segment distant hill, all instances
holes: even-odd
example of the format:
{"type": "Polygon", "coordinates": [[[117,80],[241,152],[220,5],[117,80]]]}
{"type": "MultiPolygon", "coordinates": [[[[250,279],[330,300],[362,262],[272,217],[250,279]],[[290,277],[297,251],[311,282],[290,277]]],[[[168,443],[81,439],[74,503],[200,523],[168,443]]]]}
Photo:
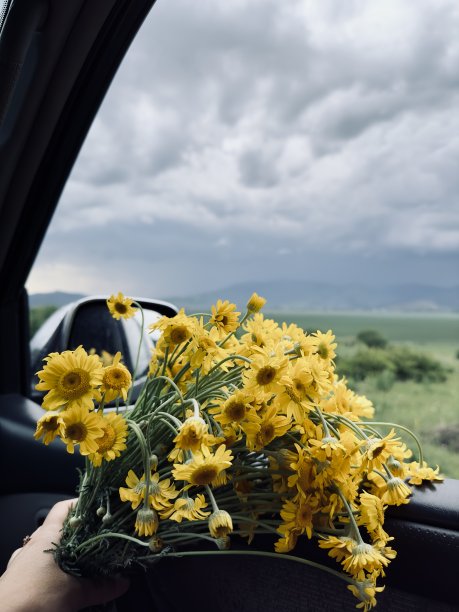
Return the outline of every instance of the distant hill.
{"type": "MultiPolygon", "coordinates": [[[[372,287],[356,284],[344,284],[340,286],[323,282],[281,280],[269,282],[260,282],[250,281],[238,283],[222,289],[194,295],[166,298],[179,307],[185,307],[187,311],[207,310],[218,299],[227,299],[237,304],[239,309],[243,310],[249,297],[254,291],[267,299],[266,311],[287,312],[318,311],[370,311],[440,313],[445,312],[459,312],[459,286],[446,288],[416,284],[377,286],[372,287]]],[[[79,299],[85,295],[61,292],[30,294],[29,299],[31,307],[52,305],[58,307],[79,299]]]]}
{"type": "Polygon", "coordinates": [[[41,293],[33,294],[29,295],[29,303],[30,307],[47,306],[53,306],[60,307],[74,301],[81,299],[85,295],[81,294],[75,294],[63,292],[52,292],[50,293],[41,293]]]}
{"type": "Polygon", "coordinates": [[[218,299],[227,299],[237,304],[239,309],[243,309],[250,295],[255,291],[267,299],[266,311],[294,312],[319,310],[338,311],[355,311],[426,312],[459,312],[459,286],[447,288],[415,284],[378,286],[372,287],[356,284],[348,284],[340,286],[318,282],[281,280],[270,282],[246,282],[235,284],[221,290],[215,290],[197,295],[171,298],[170,300],[178,306],[183,306],[188,309],[207,308],[218,299]]]}

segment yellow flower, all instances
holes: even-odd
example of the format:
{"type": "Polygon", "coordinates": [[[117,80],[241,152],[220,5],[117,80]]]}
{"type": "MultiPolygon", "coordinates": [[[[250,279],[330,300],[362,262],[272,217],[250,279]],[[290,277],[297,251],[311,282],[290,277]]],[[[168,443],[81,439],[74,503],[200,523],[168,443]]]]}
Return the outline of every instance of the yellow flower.
{"type": "Polygon", "coordinates": [[[225,537],[230,534],[233,530],[233,526],[232,519],[229,513],[226,510],[216,509],[210,516],[208,520],[209,531],[212,537],[217,538],[225,537]]]}
{"type": "Polygon", "coordinates": [[[335,350],[337,345],[334,341],[335,337],[330,329],[324,334],[320,331],[318,331],[311,336],[316,339],[316,352],[322,359],[330,361],[333,360],[336,355],[335,350]]]}
{"type": "Polygon", "coordinates": [[[118,320],[122,318],[124,319],[128,319],[134,316],[138,309],[132,306],[133,300],[129,298],[124,296],[120,291],[117,296],[113,295],[106,301],[109,311],[113,318],[118,320]]]}
{"type": "Polygon", "coordinates": [[[159,523],[159,519],[157,514],[154,510],[146,508],[142,508],[138,510],[135,525],[135,530],[139,536],[150,536],[156,533],[159,523]]]}
{"type": "Polygon", "coordinates": [[[342,562],[343,568],[349,573],[356,578],[360,576],[362,571],[363,570],[372,574],[378,574],[382,572],[384,567],[386,567],[389,563],[389,559],[384,556],[377,548],[370,544],[364,542],[360,542],[351,549],[350,555],[345,558],[342,562]]]}
{"type": "Polygon", "coordinates": [[[37,440],[43,436],[43,441],[46,446],[53,441],[60,432],[61,426],[63,424],[62,413],[55,411],[49,411],[38,420],[34,437],[37,440]]]}
{"type": "Polygon", "coordinates": [[[325,400],[321,402],[320,406],[324,412],[340,414],[344,415],[352,420],[357,420],[360,416],[368,419],[373,418],[374,414],[373,403],[364,396],[358,396],[351,390],[347,388],[346,379],[342,379],[334,383],[331,396],[325,400]]]}
{"type": "Polygon", "coordinates": [[[360,517],[359,524],[365,525],[369,532],[374,532],[381,526],[384,524],[384,513],[385,507],[380,498],[364,491],[360,496],[360,517]]]}
{"type": "Polygon", "coordinates": [[[48,392],[43,400],[43,409],[56,410],[63,407],[83,406],[90,410],[94,408],[93,399],[100,397],[97,388],[101,383],[103,371],[98,355],[88,355],[81,346],[74,351],[67,350],[62,353],[52,353],[45,358],[46,364],[43,370],[36,373],[40,380],[35,389],[48,392]]]}
{"type": "Polygon", "coordinates": [[[171,500],[175,499],[179,493],[169,478],[161,480],[160,479],[159,473],[153,473],[150,478],[149,499],[149,505],[162,514],[163,512],[167,512],[172,508],[172,504],[171,500]]]}
{"type": "Polygon", "coordinates": [[[265,319],[262,313],[256,313],[253,317],[244,324],[244,329],[248,332],[241,337],[242,348],[241,353],[247,356],[250,356],[254,347],[264,348],[273,346],[278,343],[281,337],[281,332],[277,323],[271,319],[265,319]]]}
{"type": "Polygon", "coordinates": [[[183,307],[176,316],[170,317],[164,316],[158,321],[150,326],[150,330],[160,329],[163,333],[161,339],[161,343],[167,346],[175,347],[189,340],[192,336],[195,330],[197,324],[196,320],[186,315],[183,307]]]}
{"type": "Polygon", "coordinates": [[[275,544],[275,551],[278,553],[287,553],[293,550],[296,545],[298,537],[297,533],[290,532],[286,532],[275,544]]]}
{"type": "Polygon", "coordinates": [[[308,358],[299,358],[289,368],[285,375],[281,377],[282,391],[278,396],[280,409],[290,418],[293,418],[296,423],[301,424],[314,404],[312,400],[311,395],[315,394],[313,387],[314,380],[310,366],[310,362],[308,358]]]}
{"type": "Polygon", "coordinates": [[[361,609],[365,612],[367,612],[377,605],[375,597],[376,593],[382,592],[385,587],[377,587],[375,583],[370,580],[361,580],[363,581],[358,581],[353,585],[348,585],[347,587],[360,602],[356,607],[361,609]]]}
{"type": "Polygon", "coordinates": [[[132,383],[132,378],[129,371],[120,361],[121,357],[121,353],[117,352],[113,360],[112,364],[104,368],[102,380],[102,384],[100,391],[104,393],[104,398],[106,402],[109,402],[121,396],[125,402],[127,398],[127,393],[132,383]]]}
{"type": "Polygon", "coordinates": [[[386,463],[390,456],[397,452],[398,450],[403,444],[400,439],[395,437],[396,433],[393,429],[382,439],[374,438],[367,442],[366,449],[363,458],[368,466],[368,470],[370,471],[374,469],[381,469],[384,463],[386,463]]]}
{"type": "Polygon", "coordinates": [[[391,505],[400,505],[409,503],[408,497],[413,493],[410,488],[401,478],[395,477],[391,477],[386,483],[386,487],[385,491],[382,496],[382,502],[391,505]]]}
{"type": "Polygon", "coordinates": [[[208,431],[208,426],[204,420],[200,417],[193,416],[188,418],[182,423],[177,436],[173,440],[177,448],[184,450],[198,451],[200,448],[208,431]]]}
{"type": "Polygon", "coordinates": [[[322,536],[318,541],[319,548],[328,549],[328,555],[332,558],[339,562],[342,562],[350,556],[351,552],[358,544],[358,542],[352,538],[344,536],[339,537],[333,536],[322,536]]]}
{"type": "Polygon", "coordinates": [[[255,291],[249,299],[246,307],[249,312],[253,313],[257,313],[262,309],[266,302],[266,299],[260,296],[259,296],[255,291]]]}
{"type": "Polygon", "coordinates": [[[426,462],[423,462],[422,466],[417,462],[411,462],[408,466],[408,472],[410,477],[408,481],[410,483],[408,484],[419,485],[424,481],[441,481],[445,479],[439,472],[439,466],[434,470],[428,466],[426,462]]]}
{"type": "Polygon", "coordinates": [[[251,418],[251,423],[246,425],[240,424],[246,433],[247,441],[247,446],[252,450],[260,450],[265,447],[276,438],[282,436],[290,429],[291,425],[290,418],[277,414],[276,406],[272,405],[261,415],[253,415],[251,418]]]}
{"type": "Polygon", "coordinates": [[[284,356],[282,349],[278,348],[274,353],[254,346],[254,353],[251,364],[248,370],[243,373],[244,385],[245,389],[261,400],[268,400],[272,394],[283,390],[280,381],[288,366],[288,358],[284,356]]]}
{"type": "Polygon", "coordinates": [[[252,399],[252,396],[244,390],[238,390],[221,404],[218,408],[212,409],[210,412],[215,415],[214,417],[216,421],[223,425],[228,425],[232,423],[239,423],[245,419],[247,415],[253,407],[251,403],[252,399]]]}
{"type": "Polygon", "coordinates": [[[136,509],[144,498],[146,485],[145,482],[145,474],[139,479],[136,475],[133,470],[129,470],[128,474],[125,481],[128,488],[122,487],[119,488],[119,493],[121,501],[130,501],[132,509],[136,509]]]}
{"type": "Polygon", "coordinates": [[[222,337],[234,331],[238,328],[239,324],[238,318],[241,312],[235,312],[236,306],[227,300],[223,301],[219,299],[216,305],[211,307],[211,311],[212,315],[209,320],[210,324],[216,327],[222,337]]]}
{"type": "Polygon", "coordinates": [[[227,356],[226,351],[217,344],[220,338],[218,330],[214,327],[209,330],[205,330],[201,322],[197,327],[192,340],[190,356],[190,365],[193,370],[200,368],[203,374],[207,374],[213,364],[219,362],[227,356]]]}
{"type": "Polygon", "coordinates": [[[74,454],[74,446],[79,444],[80,455],[89,455],[98,451],[99,446],[97,439],[101,437],[104,433],[102,417],[94,412],[91,412],[83,406],[73,406],[62,413],[63,424],[61,426],[61,435],[62,439],[67,446],[67,452],[74,454]]]}
{"type": "Polygon", "coordinates": [[[100,422],[103,432],[102,436],[95,439],[98,447],[96,452],[88,456],[94,466],[100,466],[103,460],[107,461],[111,461],[120,456],[121,452],[127,448],[125,443],[128,433],[128,427],[126,422],[122,415],[118,415],[114,413],[109,413],[102,418],[100,422]]]}
{"type": "Polygon", "coordinates": [[[203,494],[198,494],[194,499],[189,497],[185,491],[185,494],[174,501],[173,512],[168,518],[179,523],[184,519],[191,520],[204,520],[211,512],[203,510],[207,507],[207,503],[203,494]]]}
{"type": "Polygon", "coordinates": [[[278,527],[279,533],[284,534],[288,532],[292,532],[298,535],[304,534],[310,539],[312,536],[314,511],[317,511],[317,502],[309,496],[305,497],[299,496],[293,500],[286,500],[283,505],[280,513],[284,523],[278,527]]]}
{"type": "Polygon", "coordinates": [[[208,485],[215,481],[221,472],[231,466],[233,457],[231,451],[226,449],[226,445],[222,444],[218,448],[214,455],[205,445],[200,450],[193,454],[193,458],[186,464],[174,464],[174,468],[172,472],[173,477],[177,481],[183,480],[197,486],[201,486],[208,485]]]}

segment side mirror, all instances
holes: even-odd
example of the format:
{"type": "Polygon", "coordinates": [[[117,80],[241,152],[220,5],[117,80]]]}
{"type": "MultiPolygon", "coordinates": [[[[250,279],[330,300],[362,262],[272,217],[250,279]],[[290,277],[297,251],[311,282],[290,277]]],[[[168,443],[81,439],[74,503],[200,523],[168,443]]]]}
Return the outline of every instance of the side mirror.
{"type": "Polygon", "coordinates": [[[173,305],[166,302],[141,298],[134,298],[142,307],[144,314],[144,330],[142,334],[140,311],[130,319],[115,320],[108,311],[105,297],[96,296],[85,298],[67,305],[56,311],[37,331],[31,341],[31,398],[38,403],[42,401],[43,394],[34,390],[38,380],[35,373],[43,368],[43,360],[49,353],[76,349],[80,344],[88,351],[93,350],[100,355],[105,351],[113,356],[118,350],[122,353],[124,365],[133,372],[140,340],[139,363],[132,395],[132,401],[136,398],[146,376],[151,353],[160,333],[148,333],[148,328],[162,316],[174,317],[179,310],[173,305]]]}

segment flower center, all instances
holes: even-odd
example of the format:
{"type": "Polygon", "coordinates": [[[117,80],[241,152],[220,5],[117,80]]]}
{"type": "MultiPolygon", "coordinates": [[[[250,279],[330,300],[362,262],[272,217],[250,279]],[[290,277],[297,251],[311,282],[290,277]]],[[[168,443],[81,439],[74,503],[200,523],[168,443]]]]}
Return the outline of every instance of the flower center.
{"type": "Polygon", "coordinates": [[[202,486],[210,484],[217,477],[218,473],[218,469],[213,465],[205,465],[197,468],[193,473],[191,479],[193,484],[202,486]]]}
{"type": "Polygon", "coordinates": [[[312,512],[307,506],[301,505],[296,514],[296,518],[297,524],[303,528],[310,526],[312,518],[312,512]]]}
{"type": "Polygon", "coordinates": [[[84,370],[79,368],[75,368],[64,373],[60,378],[57,385],[58,390],[63,397],[68,400],[77,399],[89,391],[91,387],[89,374],[84,370]]]}
{"type": "Polygon", "coordinates": [[[320,343],[317,350],[317,354],[323,359],[324,359],[328,358],[329,354],[329,350],[328,346],[323,343],[320,343]]]}
{"type": "Polygon", "coordinates": [[[103,378],[103,385],[108,388],[112,389],[117,390],[130,386],[131,382],[131,377],[129,372],[124,367],[114,366],[110,366],[105,372],[103,378]]]}
{"type": "Polygon", "coordinates": [[[114,306],[114,309],[120,314],[125,314],[127,311],[128,310],[126,305],[121,302],[116,302],[114,306]]]}
{"type": "Polygon", "coordinates": [[[42,423],[42,427],[44,431],[49,432],[55,431],[58,429],[59,425],[58,421],[58,417],[55,416],[43,422],[42,423]]]}
{"type": "Polygon", "coordinates": [[[227,416],[233,421],[239,422],[245,417],[246,413],[246,405],[240,401],[234,400],[227,405],[224,411],[227,416]]]}
{"type": "Polygon", "coordinates": [[[88,431],[86,425],[82,422],[77,422],[67,426],[65,432],[65,437],[72,440],[76,442],[80,442],[86,439],[88,431]]]}
{"type": "Polygon", "coordinates": [[[263,366],[258,372],[256,378],[257,383],[262,386],[265,386],[271,383],[274,379],[276,375],[276,369],[271,366],[263,366]]]}
{"type": "Polygon", "coordinates": [[[98,452],[103,453],[111,449],[116,441],[116,433],[114,428],[109,424],[104,426],[104,432],[101,437],[96,439],[98,446],[98,452]]]}
{"type": "Polygon", "coordinates": [[[173,328],[170,334],[170,339],[172,343],[176,344],[180,344],[187,340],[190,336],[189,331],[187,327],[183,325],[180,325],[173,328]]]}
{"type": "Polygon", "coordinates": [[[275,429],[272,423],[268,422],[269,423],[262,424],[260,430],[260,434],[265,444],[269,443],[275,436],[275,429]]]}

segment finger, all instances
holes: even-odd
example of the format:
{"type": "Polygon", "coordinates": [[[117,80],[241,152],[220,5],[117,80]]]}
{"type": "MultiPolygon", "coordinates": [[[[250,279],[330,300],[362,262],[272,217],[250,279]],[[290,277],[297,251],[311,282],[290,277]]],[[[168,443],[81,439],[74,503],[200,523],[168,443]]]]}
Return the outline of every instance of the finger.
{"type": "Polygon", "coordinates": [[[69,500],[64,500],[57,503],[52,507],[45,520],[42,526],[58,525],[61,527],[67,515],[70,510],[76,503],[78,499],[67,499],[69,500]]]}
{"type": "Polygon", "coordinates": [[[21,551],[22,551],[22,548],[17,548],[12,554],[8,562],[7,567],[11,566],[10,565],[21,551]]]}

